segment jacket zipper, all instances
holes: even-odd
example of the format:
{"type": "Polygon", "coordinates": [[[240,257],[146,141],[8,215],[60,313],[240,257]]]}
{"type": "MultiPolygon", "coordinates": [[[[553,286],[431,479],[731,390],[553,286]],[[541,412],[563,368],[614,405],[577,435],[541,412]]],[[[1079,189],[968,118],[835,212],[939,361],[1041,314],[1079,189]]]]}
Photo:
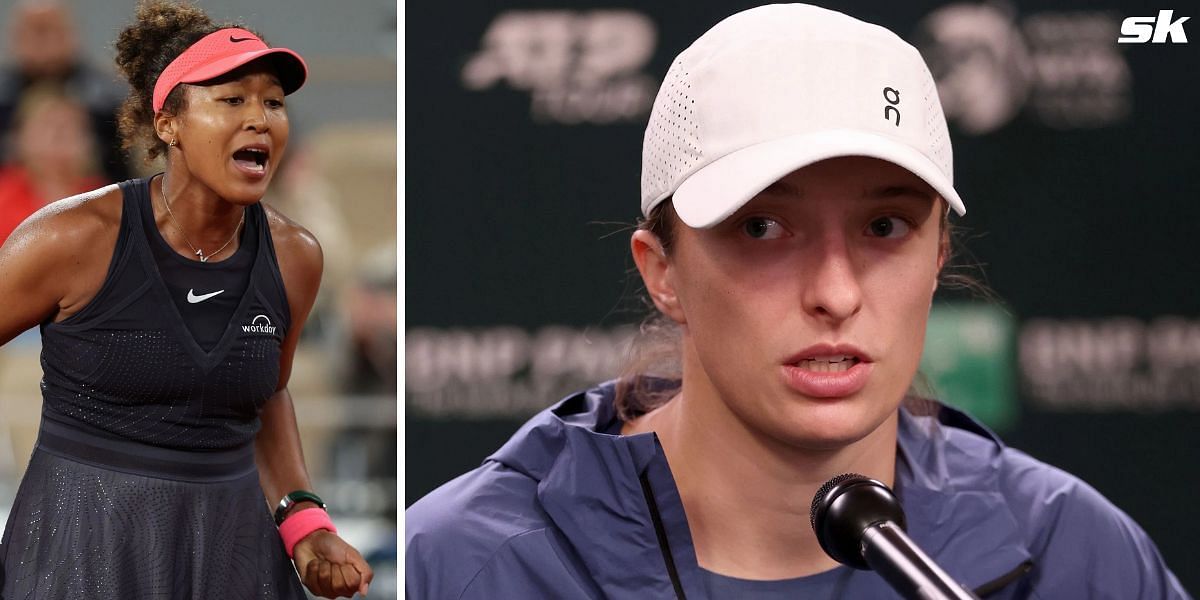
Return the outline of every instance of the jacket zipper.
{"type": "Polygon", "coordinates": [[[679,600],[687,600],[684,592],[672,554],[669,548],[668,540],[657,505],[651,489],[647,474],[644,472],[639,475],[639,479],[650,513],[662,555],[677,598],[679,600]]]}
{"type": "Polygon", "coordinates": [[[1034,568],[1034,563],[1030,560],[1026,560],[1021,563],[1015,568],[1009,572],[991,581],[980,586],[974,590],[975,594],[982,598],[992,595],[1022,577],[1034,568]]]}

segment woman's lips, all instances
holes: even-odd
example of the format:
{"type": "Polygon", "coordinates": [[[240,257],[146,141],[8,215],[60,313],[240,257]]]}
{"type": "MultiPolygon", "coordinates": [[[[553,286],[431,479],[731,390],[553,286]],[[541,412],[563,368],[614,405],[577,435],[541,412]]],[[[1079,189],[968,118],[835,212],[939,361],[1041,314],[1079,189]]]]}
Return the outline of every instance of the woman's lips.
{"type": "Polygon", "coordinates": [[[783,377],[786,384],[794,390],[808,397],[832,399],[847,397],[856,393],[865,387],[873,367],[873,363],[850,357],[841,364],[819,364],[823,361],[804,360],[782,366],[783,377]],[[852,363],[847,369],[845,363],[852,363]]]}
{"type": "Polygon", "coordinates": [[[231,158],[236,170],[242,174],[252,179],[259,179],[264,178],[269,170],[270,162],[270,146],[264,143],[253,143],[242,146],[233,152],[231,158]]]}
{"type": "Polygon", "coordinates": [[[255,179],[260,179],[266,176],[267,172],[267,164],[251,166],[244,161],[234,159],[232,161],[236,170],[248,177],[255,179]]]}

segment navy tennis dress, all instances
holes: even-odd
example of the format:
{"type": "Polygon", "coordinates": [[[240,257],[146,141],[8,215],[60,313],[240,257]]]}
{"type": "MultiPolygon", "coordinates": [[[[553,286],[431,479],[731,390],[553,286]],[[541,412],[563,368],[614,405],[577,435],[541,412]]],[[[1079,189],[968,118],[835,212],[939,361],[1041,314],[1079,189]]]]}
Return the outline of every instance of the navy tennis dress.
{"type": "Polygon", "coordinates": [[[18,491],[0,545],[0,600],[237,598],[302,599],[306,597],[267,506],[254,461],[253,439],[260,425],[257,413],[277,386],[282,341],[290,324],[288,306],[263,207],[247,207],[241,245],[231,258],[213,263],[194,262],[172,251],[155,226],[147,178],[120,183],[124,196],[121,228],[108,274],[97,296],[82,311],[61,322],[42,324],[43,415],[37,444],[18,491]]]}

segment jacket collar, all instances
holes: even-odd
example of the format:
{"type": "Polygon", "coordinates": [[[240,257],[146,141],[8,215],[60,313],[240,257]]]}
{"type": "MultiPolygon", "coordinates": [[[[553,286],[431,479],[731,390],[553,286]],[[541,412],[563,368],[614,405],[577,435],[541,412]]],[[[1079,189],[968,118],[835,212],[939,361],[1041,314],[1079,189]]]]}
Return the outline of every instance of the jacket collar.
{"type": "MultiPolygon", "coordinates": [[[[674,585],[665,566],[653,516],[643,490],[642,478],[648,479],[677,569],[688,574],[689,588],[702,585],[683,508],[661,446],[655,433],[619,436],[619,420],[614,409],[615,382],[610,382],[567,398],[530,420],[490,458],[538,480],[537,495],[541,506],[579,556],[606,597],[675,597],[674,585]]],[[[689,597],[704,598],[703,589],[686,589],[689,597]]]]}
{"type": "Polygon", "coordinates": [[[976,590],[1012,572],[1014,568],[1031,559],[1018,522],[1010,510],[1000,481],[1003,444],[995,434],[960,410],[936,403],[933,416],[915,416],[905,409],[901,409],[898,429],[897,493],[904,508],[910,537],[957,581],[976,590]]]}
{"type": "MultiPolygon", "coordinates": [[[[586,566],[595,582],[608,597],[672,597],[676,596],[653,521],[660,518],[683,591],[691,598],[707,597],[681,501],[663,451],[655,433],[619,436],[620,423],[614,407],[615,381],[566,398],[529,421],[490,458],[537,480],[538,501],[586,566]],[[650,488],[658,515],[654,515],[642,486],[650,488]]],[[[905,509],[910,536],[954,578],[973,589],[995,579],[1031,557],[997,482],[1002,442],[982,425],[955,409],[935,403],[933,417],[913,415],[901,408],[899,423],[896,491],[905,509]],[[963,433],[984,438],[982,443],[961,444],[963,433]]]]}

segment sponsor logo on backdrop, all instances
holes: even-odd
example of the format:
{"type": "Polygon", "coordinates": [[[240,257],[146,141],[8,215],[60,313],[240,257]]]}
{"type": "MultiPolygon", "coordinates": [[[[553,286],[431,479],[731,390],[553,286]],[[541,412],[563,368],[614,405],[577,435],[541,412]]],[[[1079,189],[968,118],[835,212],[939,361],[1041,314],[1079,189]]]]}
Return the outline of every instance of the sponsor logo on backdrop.
{"type": "Polygon", "coordinates": [[[1024,392],[1037,405],[1045,409],[1069,411],[1121,411],[1200,410],[1200,319],[1166,316],[1149,321],[1124,317],[1087,320],[1032,320],[1023,327],[1018,344],[1024,392]]]}
{"type": "MultiPolygon", "coordinates": [[[[478,329],[411,329],[406,332],[405,383],[406,406],[424,416],[474,418],[527,416],[572,393],[616,376],[624,364],[637,328],[626,326],[604,329],[550,326],[532,332],[507,325],[478,329]]],[[[1019,328],[1017,357],[1022,395],[1037,409],[1076,412],[1154,412],[1168,410],[1200,410],[1200,319],[1168,316],[1148,321],[1123,317],[1100,319],[1034,319],[1019,328]]],[[[948,400],[984,416],[998,426],[1012,422],[1015,414],[1005,374],[1010,369],[1004,355],[1007,324],[985,309],[961,307],[934,313],[946,318],[956,342],[939,333],[939,318],[933,318],[922,368],[937,381],[935,387],[948,400]]]]}
{"type": "Polygon", "coordinates": [[[1058,129],[1098,128],[1122,122],[1131,110],[1131,75],[1129,65],[1114,41],[1120,28],[1119,17],[1107,11],[1072,11],[1038,12],[1020,17],[1011,5],[997,2],[984,4],[953,3],[933,11],[920,22],[913,40],[931,67],[946,117],[966,134],[984,134],[1002,128],[1023,112],[1041,124],[1058,129]]]}
{"type": "Polygon", "coordinates": [[[538,121],[567,124],[586,123],[601,124],[644,119],[651,109],[658,83],[641,70],[655,53],[657,32],[652,20],[641,12],[623,9],[582,11],[560,10],[516,10],[500,13],[485,31],[478,52],[467,61],[461,72],[462,83],[468,90],[483,91],[503,83],[512,89],[531,94],[531,117],[538,121]]]}
{"type": "MultiPolygon", "coordinates": [[[[938,302],[933,305],[927,324],[925,342],[920,365],[920,373],[932,386],[931,393],[941,401],[965,410],[995,430],[1004,430],[1016,423],[1019,413],[1014,360],[1017,325],[1015,317],[999,305],[981,302],[938,302]]],[[[924,393],[918,378],[917,392],[924,393]]]]}
{"type": "Polygon", "coordinates": [[[613,377],[620,372],[636,330],[632,325],[608,329],[549,326],[533,332],[507,325],[481,329],[409,329],[405,335],[405,398],[407,407],[426,415],[476,418],[526,416],[545,408],[562,397],[613,377]]]}
{"type": "Polygon", "coordinates": [[[1117,39],[1118,43],[1153,43],[1157,44],[1167,42],[1184,44],[1188,42],[1183,24],[1191,17],[1181,17],[1173,20],[1173,10],[1160,10],[1157,17],[1128,17],[1122,22],[1120,31],[1122,35],[1117,39]]]}

